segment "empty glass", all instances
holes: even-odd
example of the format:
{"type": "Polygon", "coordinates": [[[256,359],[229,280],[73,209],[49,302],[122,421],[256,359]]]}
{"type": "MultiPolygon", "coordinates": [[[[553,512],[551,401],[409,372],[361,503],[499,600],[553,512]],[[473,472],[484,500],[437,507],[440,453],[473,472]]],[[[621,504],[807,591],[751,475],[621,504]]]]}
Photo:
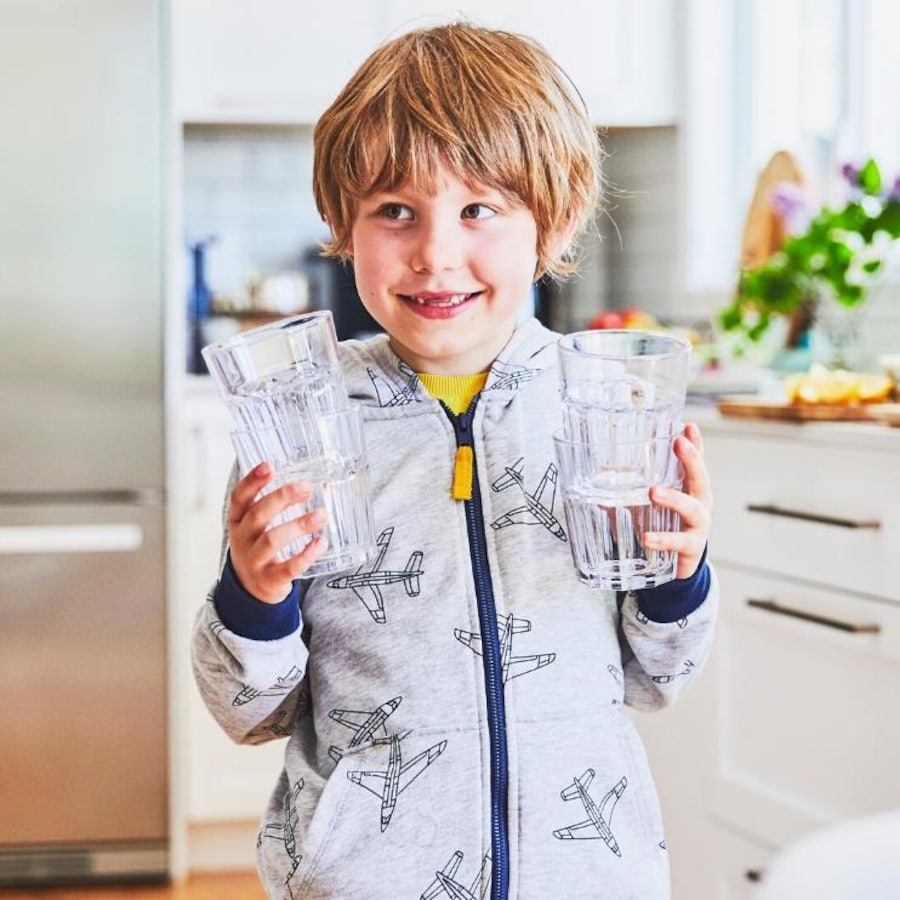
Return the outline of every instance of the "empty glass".
{"type": "Polygon", "coordinates": [[[561,387],[566,437],[591,441],[597,439],[643,440],[670,435],[679,431],[685,403],[690,343],[684,338],[637,330],[592,330],[565,335],[558,341],[561,387]]]}
{"type": "Polygon", "coordinates": [[[632,329],[616,330],[598,329],[564,335],[558,342],[563,398],[567,402],[596,406],[608,409],[650,408],[683,403],[686,389],[690,344],[685,338],[632,329]]]}
{"type": "MultiPolygon", "coordinates": [[[[230,412],[235,428],[231,436],[242,475],[264,460],[272,463],[275,473],[264,494],[292,481],[309,481],[314,489],[309,502],[289,508],[272,523],[272,528],[320,507],[325,509],[329,520],[323,531],[329,543],[327,551],[305,574],[305,578],[354,568],[366,561],[375,543],[361,411],[350,406],[338,359],[337,340],[330,311],[315,311],[235,334],[226,341],[205,346],[201,352],[230,412]]],[[[283,560],[302,552],[312,535],[283,546],[277,557],[283,560]]]]}
{"type": "Polygon", "coordinates": [[[648,489],[655,484],[680,489],[683,479],[682,469],[672,449],[674,436],[635,441],[611,440],[591,443],[569,439],[559,431],[554,437],[564,509],[573,561],[579,579],[594,587],[613,590],[631,590],[656,586],[675,578],[676,553],[645,548],[643,541],[644,532],[678,531],[680,526],[678,513],[652,505],[648,489]]]}
{"type": "Polygon", "coordinates": [[[222,342],[203,347],[202,355],[238,425],[247,428],[272,426],[296,414],[330,412],[347,406],[347,396],[337,354],[337,341],[331,312],[316,311],[241,332],[222,342]]]}
{"type": "Polygon", "coordinates": [[[681,488],[683,474],[673,451],[673,439],[681,433],[691,344],[683,338],[652,332],[628,329],[583,331],[563,336],[558,343],[563,430],[554,436],[571,552],[579,579],[601,589],[628,590],[652,587],[675,578],[676,555],[644,547],[644,532],[677,531],[681,525],[677,514],[655,507],[649,500],[649,488],[655,484],[681,488]]]}
{"type": "MultiPolygon", "coordinates": [[[[307,503],[292,506],[272,522],[272,526],[282,524],[317,508],[325,508],[329,519],[322,532],[328,539],[328,551],[301,576],[312,577],[357,567],[367,560],[374,546],[374,531],[361,410],[355,406],[332,413],[312,415],[296,415],[275,426],[234,430],[231,435],[241,472],[245,474],[262,461],[271,462],[276,473],[262,493],[266,494],[289,482],[306,481],[313,485],[313,495],[307,503]]],[[[308,535],[283,547],[277,557],[283,560],[300,553],[314,535],[308,535]]]]}

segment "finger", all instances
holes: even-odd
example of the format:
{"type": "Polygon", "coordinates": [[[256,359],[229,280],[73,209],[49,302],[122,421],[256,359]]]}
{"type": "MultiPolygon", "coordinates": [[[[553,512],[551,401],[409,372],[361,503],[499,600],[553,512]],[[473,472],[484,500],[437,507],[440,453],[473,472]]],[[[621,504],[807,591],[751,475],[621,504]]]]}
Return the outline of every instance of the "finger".
{"type": "Polygon", "coordinates": [[[704,443],[702,434],[696,423],[690,422],[685,424],[683,433],[694,446],[702,457],[704,453],[704,443]]]}
{"type": "Polygon", "coordinates": [[[650,488],[650,500],[657,506],[663,507],[677,513],[680,520],[680,532],[687,534],[698,534],[705,542],[708,535],[711,519],[709,507],[696,498],[689,494],[659,485],[650,488]]]}
{"type": "Polygon", "coordinates": [[[300,552],[284,560],[270,562],[266,567],[260,579],[266,586],[265,593],[272,598],[269,602],[283,598],[290,590],[290,582],[304,575],[313,564],[319,560],[328,549],[328,538],[324,535],[319,535],[312,538],[300,552]]]}
{"type": "Polygon", "coordinates": [[[327,536],[323,534],[313,538],[299,554],[290,558],[286,563],[287,571],[291,580],[301,577],[314,563],[318,561],[327,550],[329,546],[327,536]]]}
{"type": "Polygon", "coordinates": [[[653,532],[647,531],[642,536],[643,544],[649,549],[700,555],[706,543],[700,533],[691,531],[653,532]]]}
{"type": "Polygon", "coordinates": [[[248,520],[252,521],[256,528],[268,528],[275,519],[289,514],[293,518],[297,518],[311,511],[308,506],[315,490],[310,482],[289,482],[273,490],[255,502],[247,515],[248,520]]]}
{"type": "Polygon", "coordinates": [[[263,461],[252,469],[238,481],[231,493],[230,501],[229,520],[234,523],[241,521],[253,503],[255,498],[259,492],[271,479],[274,473],[271,464],[263,461]]]}
{"type": "Polygon", "coordinates": [[[324,535],[314,533],[328,524],[326,510],[318,509],[287,522],[267,528],[250,540],[241,554],[232,546],[232,560],[235,570],[246,589],[263,602],[278,602],[290,591],[290,582],[308,569],[327,550],[328,542],[324,535]],[[287,551],[296,541],[305,544],[299,552],[287,558],[287,551]]]}
{"type": "Polygon", "coordinates": [[[260,538],[260,542],[277,553],[292,543],[302,540],[322,530],[328,522],[327,512],[321,508],[300,514],[286,522],[269,527],[260,538]]]}
{"type": "Polygon", "coordinates": [[[703,504],[711,504],[712,495],[709,474],[701,453],[691,440],[683,434],[675,439],[674,446],[675,454],[682,463],[684,470],[684,491],[700,500],[703,504]]]}
{"type": "Polygon", "coordinates": [[[682,529],[702,527],[708,515],[705,505],[700,499],[683,491],[661,485],[655,485],[650,488],[649,494],[651,502],[655,505],[673,511],[679,515],[682,525],[682,529]]]}

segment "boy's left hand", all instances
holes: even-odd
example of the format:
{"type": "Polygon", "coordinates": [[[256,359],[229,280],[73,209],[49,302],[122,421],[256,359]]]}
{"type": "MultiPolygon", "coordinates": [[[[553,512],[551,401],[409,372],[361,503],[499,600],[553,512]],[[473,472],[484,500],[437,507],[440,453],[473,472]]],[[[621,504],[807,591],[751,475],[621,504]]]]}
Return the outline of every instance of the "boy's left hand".
{"type": "Polygon", "coordinates": [[[713,502],[708,470],[703,459],[703,441],[698,427],[693,423],[687,423],[682,434],[674,440],[674,452],[684,467],[683,491],[656,485],[650,489],[650,499],[655,505],[673,510],[680,515],[681,530],[677,532],[657,532],[644,534],[645,545],[650,549],[677,551],[678,557],[675,578],[680,579],[689,578],[696,571],[703,554],[709,535],[713,502]]]}

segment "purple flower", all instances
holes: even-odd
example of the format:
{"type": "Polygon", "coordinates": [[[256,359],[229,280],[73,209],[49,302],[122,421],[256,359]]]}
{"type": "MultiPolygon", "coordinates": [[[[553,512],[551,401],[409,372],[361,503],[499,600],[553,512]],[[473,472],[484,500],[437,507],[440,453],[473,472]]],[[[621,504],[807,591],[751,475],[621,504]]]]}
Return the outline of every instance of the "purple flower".
{"type": "Polygon", "coordinates": [[[790,234],[795,235],[805,232],[813,216],[807,192],[803,186],[792,182],[781,182],[773,187],[769,196],[771,208],[783,223],[790,234]]]}
{"type": "Polygon", "coordinates": [[[887,194],[887,200],[892,201],[900,201],[900,173],[895,178],[892,186],[887,194]]]}
{"type": "Polygon", "coordinates": [[[859,187],[859,180],[861,169],[860,167],[851,162],[845,162],[841,167],[840,171],[842,176],[851,187],[859,187]]]}

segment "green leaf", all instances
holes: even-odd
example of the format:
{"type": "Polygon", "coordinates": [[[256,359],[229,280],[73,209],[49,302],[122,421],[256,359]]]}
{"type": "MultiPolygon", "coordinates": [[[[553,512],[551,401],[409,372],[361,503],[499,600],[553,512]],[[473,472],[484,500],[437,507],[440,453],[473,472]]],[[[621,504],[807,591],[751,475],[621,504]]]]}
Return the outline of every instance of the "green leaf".
{"type": "Polygon", "coordinates": [[[750,340],[756,342],[760,341],[768,329],[770,322],[769,314],[765,313],[760,316],[760,320],[747,330],[747,335],[750,340]]]}
{"type": "Polygon", "coordinates": [[[719,322],[723,329],[727,331],[732,331],[741,327],[743,320],[741,309],[738,304],[733,304],[721,310],[719,317],[719,322]]]}
{"type": "Polygon", "coordinates": [[[868,194],[875,195],[881,190],[882,182],[880,171],[874,159],[870,158],[866,162],[861,169],[859,177],[859,182],[862,189],[868,194]]]}
{"type": "Polygon", "coordinates": [[[889,200],[882,210],[877,220],[877,229],[885,232],[895,238],[900,238],[900,200],[889,200]]]}
{"type": "Polygon", "coordinates": [[[835,284],[835,296],[838,301],[845,306],[852,307],[861,303],[865,296],[865,290],[861,287],[857,285],[849,285],[843,282],[839,287],[835,284]]]}
{"type": "Polygon", "coordinates": [[[863,271],[871,275],[878,271],[882,266],[882,260],[877,259],[873,259],[864,263],[862,266],[863,271]]]}

